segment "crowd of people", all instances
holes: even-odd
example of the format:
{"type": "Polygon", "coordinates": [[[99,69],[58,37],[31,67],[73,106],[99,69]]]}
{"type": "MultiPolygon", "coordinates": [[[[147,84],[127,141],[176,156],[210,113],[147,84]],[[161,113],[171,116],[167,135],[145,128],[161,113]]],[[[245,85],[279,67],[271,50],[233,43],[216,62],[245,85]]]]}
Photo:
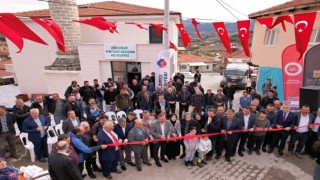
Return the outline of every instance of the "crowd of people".
{"type": "MultiPolygon", "coordinates": [[[[318,139],[319,125],[312,125],[320,122],[320,109],[313,116],[308,105],[303,105],[298,112],[291,111],[289,103],[280,101],[277,97],[276,88],[269,78],[263,86],[263,95],[258,94],[254,86],[242,92],[242,96],[236,100],[239,109],[233,108],[235,89],[230,82],[225,87],[214,92],[210,88],[205,91],[201,85],[201,74],[197,73],[193,82],[187,82],[182,74],[178,73],[168,82],[167,87],[155,86],[154,74],[145,77],[140,80],[134,79],[129,84],[125,84],[120,77],[116,83],[110,78],[105,82],[101,84],[94,78],[92,87],[86,80],[81,88],[76,81],[72,81],[65,92],[65,101],[56,93],[45,96],[38,95],[29,108],[21,99],[17,99],[12,113],[8,112],[4,106],[0,106],[0,141],[8,142],[11,157],[18,159],[19,156],[16,151],[14,122],[16,122],[20,131],[28,134],[28,140],[33,143],[37,160],[49,164],[49,172],[52,179],[82,179],[87,175],[83,173],[84,167],[91,178],[96,178],[95,172],[100,172],[108,179],[112,179],[111,173],[121,173],[127,170],[127,165],[134,166],[138,171],[142,171],[142,164],[152,166],[149,156],[154,159],[156,166],[162,167],[162,162],[167,163],[178,158],[184,159],[185,166],[197,166],[201,168],[214,158],[219,160],[224,150],[226,161],[231,162],[236,153],[242,158],[246,151],[249,156],[254,152],[259,155],[263,152],[272,153],[276,148],[280,156],[284,155],[285,146],[289,140],[287,156],[294,154],[297,158],[302,159],[304,154],[309,154],[311,158],[319,157],[311,147],[318,139]],[[53,116],[55,124],[62,124],[63,133],[58,138],[58,142],[54,144],[49,154],[47,143],[48,131],[53,116]],[[110,111],[122,111],[126,112],[126,117],[109,117],[104,114],[110,111]],[[125,145],[109,145],[116,143],[126,143],[129,142],[140,142],[139,144],[125,145]],[[186,137],[180,140],[166,141],[160,140],[174,137],[186,137]],[[132,111],[136,109],[144,110],[141,117],[132,111]],[[267,129],[284,128],[280,131],[269,132],[267,129]],[[219,135],[208,136],[213,133],[220,133],[219,135]],[[101,166],[97,166],[97,157],[101,166]],[[234,132],[242,130],[241,134],[234,132]],[[132,160],[132,151],[135,156],[132,160]],[[194,163],[195,155],[197,159],[194,163]]],[[[0,143],[0,157],[5,158],[6,152],[5,143],[0,143]]]]}

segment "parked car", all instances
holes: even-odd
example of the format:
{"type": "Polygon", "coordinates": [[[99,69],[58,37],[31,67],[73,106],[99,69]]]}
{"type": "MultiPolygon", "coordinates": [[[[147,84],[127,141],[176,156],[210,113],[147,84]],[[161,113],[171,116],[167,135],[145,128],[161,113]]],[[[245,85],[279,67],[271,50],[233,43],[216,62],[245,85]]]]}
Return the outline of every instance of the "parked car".
{"type": "Polygon", "coordinates": [[[224,87],[228,82],[231,82],[234,87],[239,87],[237,88],[245,89],[247,86],[248,78],[249,74],[249,67],[247,64],[239,63],[231,63],[233,64],[228,64],[223,74],[224,76],[220,83],[220,87],[224,87]]]}

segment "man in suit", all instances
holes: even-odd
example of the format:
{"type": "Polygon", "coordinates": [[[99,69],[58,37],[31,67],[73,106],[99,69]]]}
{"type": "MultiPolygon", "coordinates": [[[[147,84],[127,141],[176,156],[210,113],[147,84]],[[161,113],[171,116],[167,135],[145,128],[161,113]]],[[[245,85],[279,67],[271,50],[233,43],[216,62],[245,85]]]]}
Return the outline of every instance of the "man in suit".
{"type": "Polygon", "coordinates": [[[161,113],[166,113],[167,117],[169,114],[170,108],[169,101],[165,99],[164,100],[164,96],[165,95],[162,94],[158,95],[158,99],[155,103],[155,111],[157,115],[161,113]]]}
{"type": "Polygon", "coordinates": [[[49,166],[48,170],[51,178],[53,180],[82,180],[82,177],[80,172],[77,166],[76,165],[68,155],[69,148],[69,144],[65,141],[59,141],[57,144],[58,153],[51,153],[48,160],[49,166]]]}
{"type": "MultiPolygon", "coordinates": [[[[146,133],[150,139],[153,139],[152,134],[151,136],[150,130],[152,122],[156,120],[154,116],[151,116],[149,111],[145,110],[143,112],[143,118],[142,120],[143,128],[146,133]]],[[[149,146],[150,155],[153,159],[153,143],[151,142],[150,141],[149,146]]]]}
{"type": "MultiPolygon", "coordinates": [[[[199,122],[193,119],[192,120],[192,116],[190,112],[186,112],[183,119],[180,121],[181,125],[181,135],[183,136],[189,133],[190,128],[193,126],[195,126],[197,129],[197,134],[201,134],[201,126],[199,122]]],[[[184,158],[185,156],[185,146],[182,140],[181,143],[181,144],[183,148],[183,153],[180,157],[180,159],[184,158]]]]}
{"type": "Polygon", "coordinates": [[[5,157],[6,145],[8,142],[11,157],[16,158],[14,159],[19,159],[19,156],[17,155],[16,148],[16,143],[15,138],[16,140],[16,134],[14,126],[15,121],[15,115],[12,113],[6,112],[6,107],[4,106],[0,106],[0,151],[0,157],[6,158],[5,157]]]}
{"type": "MultiPolygon", "coordinates": [[[[214,133],[218,133],[221,132],[221,121],[220,117],[216,114],[216,110],[214,108],[210,108],[208,111],[207,115],[204,116],[204,119],[206,123],[206,130],[208,134],[214,133]]],[[[206,160],[211,160],[213,154],[215,153],[217,145],[218,140],[220,136],[210,136],[209,138],[211,141],[212,148],[210,152],[208,152],[206,156],[207,156],[206,160]]]]}
{"type": "MultiPolygon", "coordinates": [[[[122,171],[117,169],[118,160],[119,158],[119,147],[117,146],[107,146],[107,148],[105,149],[101,149],[97,152],[99,152],[99,160],[102,167],[103,175],[105,177],[108,179],[112,179],[111,172],[120,173],[122,173],[122,171]]],[[[113,132],[114,127],[114,123],[112,121],[108,121],[103,125],[103,130],[98,133],[97,136],[98,140],[97,145],[106,145],[115,143],[120,142],[123,142],[120,140],[119,142],[118,138],[117,134],[113,132]]]]}
{"type": "Polygon", "coordinates": [[[43,115],[39,115],[39,109],[35,108],[34,108],[30,110],[30,112],[31,116],[26,119],[23,123],[23,132],[29,133],[28,134],[28,140],[32,142],[34,146],[35,155],[40,162],[46,162],[45,156],[46,157],[48,157],[47,133],[48,122],[47,122],[45,117],[43,115]]]}
{"type": "MultiPolygon", "coordinates": [[[[119,140],[121,140],[126,143],[127,141],[128,143],[128,134],[131,129],[134,126],[131,124],[127,124],[125,118],[119,118],[118,120],[118,124],[115,125],[115,127],[113,131],[118,135],[119,140]]],[[[127,146],[121,146],[119,153],[120,153],[120,163],[121,169],[125,171],[127,169],[125,165],[125,161],[126,162],[132,166],[135,166],[131,159],[131,152],[132,150],[130,146],[126,145],[127,146]],[[124,156],[125,153],[125,158],[124,156]]]]}
{"type": "Polygon", "coordinates": [[[253,132],[253,125],[255,121],[256,117],[256,115],[255,114],[250,112],[250,106],[247,105],[242,108],[242,112],[239,112],[235,114],[235,117],[239,119],[240,119],[241,122],[244,129],[243,130],[248,132],[239,133],[238,136],[238,138],[233,149],[232,155],[234,155],[236,151],[238,144],[239,140],[240,141],[238,149],[238,153],[240,157],[242,157],[244,156],[243,151],[245,151],[244,147],[251,134],[250,132],[253,132]]]}
{"type": "Polygon", "coordinates": [[[135,162],[138,171],[142,171],[141,162],[141,158],[142,160],[142,162],[147,165],[150,166],[152,165],[149,161],[148,159],[147,144],[149,136],[148,135],[143,129],[142,121],[140,119],[136,119],[134,122],[134,126],[129,132],[128,137],[128,141],[131,142],[146,142],[145,144],[133,145],[131,145],[131,147],[134,153],[135,158],[135,162]]]}
{"type": "Polygon", "coordinates": [[[290,107],[289,104],[285,103],[282,106],[282,110],[277,112],[277,123],[276,127],[279,128],[284,128],[284,130],[276,132],[274,132],[274,135],[271,143],[270,148],[268,151],[268,153],[272,153],[276,145],[278,144],[279,140],[281,141],[278,150],[280,156],[283,156],[283,150],[285,147],[286,142],[292,128],[293,128],[296,117],[294,113],[290,111],[290,107]]]}
{"type": "MultiPolygon", "coordinates": [[[[157,118],[157,121],[152,122],[150,129],[150,132],[152,136],[155,140],[157,139],[161,139],[170,138],[171,136],[171,134],[174,138],[176,135],[177,134],[172,134],[173,127],[170,121],[166,120],[166,116],[164,113],[160,113],[157,118]]],[[[169,161],[165,158],[165,154],[167,142],[165,141],[154,141],[153,154],[156,164],[158,167],[162,167],[161,163],[160,163],[158,154],[159,152],[160,146],[161,148],[161,153],[160,151],[161,160],[167,163],[169,161]]]]}
{"type": "Polygon", "coordinates": [[[76,116],[74,111],[73,110],[69,110],[71,111],[68,111],[68,117],[67,119],[63,121],[62,129],[65,134],[66,134],[73,131],[74,127],[78,126],[80,125],[80,121],[79,120],[76,116]]]}
{"type": "Polygon", "coordinates": [[[217,154],[215,158],[215,159],[219,159],[221,155],[224,148],[226,149],[226,151],[225,155],[226,161],[231,162],[231,160],[230,158],[232,154],[233,148],[234,147],[238,137],[238,133],[234,133],[231,131],[236,130],[242,130],[243,128],[243,124],[240,119],[236,118],[235,115],[234,110],[230,109],[226,111],[226,116],[222,119],[221,126],[221,133],[223,133],[225,134],[221,136],[219,146],[217,150],[217,154]]]}
{"type": "Polygon", "coordinates": [[[288,150],[288,154],[286,155],[292,155],[293,153],[294,148],[295,150],[295,154],[299,159],[302,159],[302,150],[308,138],[309,132],[309,128],[310,128],[314,127],[312,125],[315,118],[310,112],[310,107],[307,105],[303,105],[301,109],[301,113],[298,113],[296,114],[297,118],[295,122],[294,123],[294,129],[291,135],[291,138],[289,144],[288,150]],[[298,143],[296,147],[296,150],[295,147],[296,141],[298,141],[298,143]]]}
{"type": "MultiPolygon", "coordinates": [[[[274,112],[274,105],[272,104],[268,104],[266,108],[267,121],[268,119],[270,123],[270,128],[275,128],[277,123],[277,114],[278,113],[274,112]]],[[[265,138],[263,143],[262,146],[262,151],[265,152],[266,152],[266,147],[267,145],[270,146],[274,133],[275,132],[266,132],[265,138]]]]}

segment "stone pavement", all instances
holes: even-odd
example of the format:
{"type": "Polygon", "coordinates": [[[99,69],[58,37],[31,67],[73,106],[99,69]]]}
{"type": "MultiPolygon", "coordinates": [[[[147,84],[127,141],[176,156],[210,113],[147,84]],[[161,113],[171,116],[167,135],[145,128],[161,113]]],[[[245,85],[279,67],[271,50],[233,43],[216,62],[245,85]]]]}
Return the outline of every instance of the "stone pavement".
{"type": "MultiPolygon", "coordinates": [[[[261,179],[270,180],[292,180],[296,179],[311,180],[315,163],[314,161],[307,156],[303,156],[303,159],[299,159],[293,155],[287,156],[279,157],[275,149],[275,153],[271,154],[263,153],[259,156],[254,153],[249,156],[246,152],[244,157],[239,157],[237,154],[233,159],[232,163],[227,163],[222,155],[220,160],[211,160],[204,168],[192,167],[184,167],[184,161],[180,159],[172,160],[168,163],[162,162],[163,168],[156,167],[152,158],[150,161],[153,165],[149,167],[145,165],[142,166],[143,172],[138,172],[135,167],[131,167],[127,165],[128,170],[121,174],[112,174],[114,180],[137,180],[141,179],[148,180],[218,180],[257,180],[261,179]]],[[[11,85],[0,86],[0,103],[10,107],[14,106],[15,95],[20,93],[18,87],[11,85]]],[[[202,78],[202,82],[204,89],[211,88],[214,93],[219,87],[219,83],[222,77],[217,74],[203,74],[202,78]]],[[[16,167],[31,165],[37,165],[47,170],[47,164],[36,161],[35,163],[31,163],[29,153],[25,156],[22,156],[19,161],[8,158],[8,162],[16,167]]],[[[23,155],[24,153],[24,149],[17,137],[18,154],[23,155]]],[[[242,90],[238,90],[235,97],[234,106],[237,111],[236,101],[241,95],[242,90]]],[[[98,179],[104,179],[101,173],[96,173],[98,179]]],[[[88,176],[84,179],[90,179],[88,176]]]]}

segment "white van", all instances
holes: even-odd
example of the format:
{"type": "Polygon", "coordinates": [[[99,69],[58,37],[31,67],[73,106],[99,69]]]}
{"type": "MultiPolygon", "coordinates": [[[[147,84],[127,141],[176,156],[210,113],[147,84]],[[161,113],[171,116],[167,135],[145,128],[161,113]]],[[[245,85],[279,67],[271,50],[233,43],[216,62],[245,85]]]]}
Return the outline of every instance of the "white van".
{"type": "Polygon", "coordinates": [[[231,63],[233,64],[228,64],[223,74],[224,76],[220,83],[220,87],[224,87],[228,82],[231,82],[234,87],[238,87],[244,89],[247,87],[249,72],[249,65],[244,63],[231,63]]]}

